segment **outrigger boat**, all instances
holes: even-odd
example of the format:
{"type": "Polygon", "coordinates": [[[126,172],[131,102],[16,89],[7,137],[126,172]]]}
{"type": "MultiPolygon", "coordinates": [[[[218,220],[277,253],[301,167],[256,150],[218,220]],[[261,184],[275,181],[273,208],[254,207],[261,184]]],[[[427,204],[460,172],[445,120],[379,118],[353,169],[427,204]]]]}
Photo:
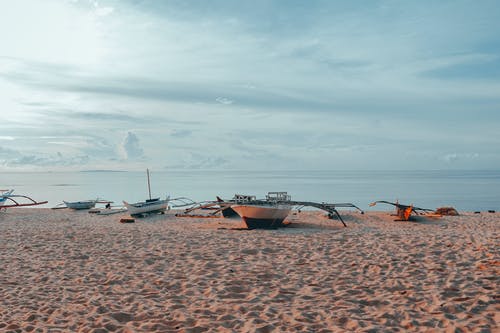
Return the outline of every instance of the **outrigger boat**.
{"type": "Polygon", "coordinates": [[[262,201],[255,200],[255,196],[252,200],[245,202],[234,204],[230,206],[243,220],[249,229],[266,228],[275,228],[283,226],[283,222],[290,212],[293,206],[290,203],[291,197],[285,192],[269,192],[266,196],[266,200],[262,201]]]}
{"type": "Polygon", "coordinates": [[[111,201],[98,199],[92,199],[94,200],[72,201],[74,202],[67,201],[63,201],[63,203],[61,203],[51,208],[54,209],[63,209],[68,208],[76,210],[90,210],[94,208],[98,203],[101,204],[106,204],[106,208],[110,208],[110,204],[114,202],[111,201]]]}
{"type": "Polygon", "coordinates": [[[48,203],[48,201],[44,201],[38,202],[31,198],[27,196],[23,195],[16,195],[12,194],[14,190],[1,190],[0,197],[0,209],[14,208],[17,207],[33,206],[40,205],[48,203]],[[30,202],[25,203],[19,202],[18,203],[19,199],[25,199],[30,202]]]}
{"type": "Polygon", "coordinates": [[[171,206],[175,208],[178,207],[183,207],[190,206],[184,210],[184,213],[177,213],[176,216],[185,217],[217,217],[220,212],[224,218],[228,218],[239,215],[230,207],[234,204],[248,202],[256,200],[255,196],[236,194],[231,200],[224,200],[218,196],[217,196],[215,201],[211,201],[195,202],[193,200],[184,197],[180,198],[174,198],[169,201],[173,202],[177,202],[178,204],[171,206]],[[197,210],[212,210],[208,215],[200,215],[198,214],[192,215],[188,214],[197,210]]]}
{"type": "Polygon", "coordinates": [[[170,196],[167,196],[166,199],[162,200],[159,198],[151,198],[150,180],[149,171],[147,168],[148,189],[149,193],[149,199],[143,202],[131,203],[124,201],[123,202],[125,206],[129,212],[131,216],[141,216],[145,214],[158,213],[164,213],[170,207],[168,207],[170,196]]]}
{"type": "Polygon", "coordinates": [[[131,204],[125,201],[123,201],[124,204],[131,216],[140,216],[144,214],[159,213],[164,213],[168,208],[169,196],[164,200],[160,200],[160,198],[147,199],[145,202],[139,202],[131,204]]]}
{"type": "Polygon", "coordinates": [[[394,221],[410,221],[411,219],[411,214],[414,213],[417,215],[422,215],[426,212],[430,212],[434,213],[434,210],[425,208],[416,207],[412,205],[408,205],[400,204],[397,200],[395,203],[386,201],[376,201],[369,204],[370,207],[374,206],[378,203],[390,204],[396,207],[396,211],[394,215],[398,217],[399,218],[394,221]]]}
{"type": "MultiPolygon", "coordinates": [[[[180,205],[174,205],[173,207],[191,206],[184,210],[184,213],[175,214],[176,216],[183,217],[216,217],[217,213],[221,212],[223,217],[230,217],[235,214],[240,215],[249,229],[264,228],[275,228],[285,226],[284,221],[293,207],[297,208],[299,213],[303,207],[311,207],[322,210],[328,213],[328,218],[332,219],[336,217],[346,228],[346,225],[337,209],[340,208],[356,208],[362,215],[364,212],[360,208],[351,203],[322,203],[307,201],[292,201],[287,192],[269,192],[265,199],[257,199],[252,195],[247,195],[235,194],[231,200],[224,200],[217,196],[217,201],[212,201],[194,202],[190,199],[188,203],[182,200],[180,205]],[[212,209],[211,213],[206,215],[189,214],[198,209],[212,209]]],[[[179,198],[170,200],[173,201],[186,198],[179,198]]]]}
{"type": "Polygon", "coordinates": [[[95,200],[91,200],[79,201],[73,202],[63,201],[67,208],[73,209],[76,210],[82,210],[94,208],[96,204],[98,201],[96,198],[95,200]]]}

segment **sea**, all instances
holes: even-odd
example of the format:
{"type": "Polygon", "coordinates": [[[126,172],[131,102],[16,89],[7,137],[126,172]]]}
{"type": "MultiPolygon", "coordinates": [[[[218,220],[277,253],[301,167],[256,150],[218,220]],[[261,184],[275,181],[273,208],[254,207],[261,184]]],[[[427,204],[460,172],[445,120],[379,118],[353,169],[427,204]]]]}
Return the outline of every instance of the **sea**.
{"type": "MultiPolygon", "coordinates": [[[[263,199],[268,191],[285,191],[292,196],[292,200],[334,203],[352,203],[364,210],[393,210],[392,206],[380,205],[370,208],[369,203],[377,200],[398,201],[404,204],[412,204],[418,207],[434,209],[438,207],[451,206],[461,211],[477,211],[500,210],[500,170],[482,170],[396,171],[261,171],[195,170],[157,171],[151,170],[150,175],[152,197],[165,197],[169,195],[173,198],[186,197],[196,201],[215,200],[216,195],[229,200],[235,193],[253,195],[263,199]]],[[[123,200],[130,202],[142,201],[149,197],[146,172],[98,171],[86,171],[82,172],[0,172],[0,189],[15,189],[14,194],[27,195],[38,201],[49,201],[44,207],[53,207],[64,201],[77,201],[97,198],[113,201],[115,205],[121,205],[123,200]]]]}

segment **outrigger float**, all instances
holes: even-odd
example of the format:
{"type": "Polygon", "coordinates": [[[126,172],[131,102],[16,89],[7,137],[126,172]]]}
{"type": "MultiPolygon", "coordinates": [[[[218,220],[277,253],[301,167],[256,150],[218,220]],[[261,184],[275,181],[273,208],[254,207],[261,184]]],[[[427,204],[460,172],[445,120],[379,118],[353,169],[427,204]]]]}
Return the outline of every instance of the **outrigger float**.
{"type": "Polygon", "coordinates": [[[300,212],[301,208],[310,207],[319,209],[327,212],[330,219],[337,217],[342,224],[347,227],[337,208],[354,208],[364,214],[363,210],[351,203],[321,203],[309,201],[301,201],[291,200],[290,196],[285,192],[269,192],[265,199],[258,199],[254,196],[250,195],[235,194],[232,200],[224,200],[218,197],[216,201],[206,201],[192,204],[181,214],[176,214],[176,216],[183,217],[201,217],[200,215],[191,215],[192,212],[201,209],[211,209],[214,211],[202,217],[213,217],[220,213],[225,217],[229,217],[236,214],[240,215],[249,229],[262,228],[274,228],[284,226],[283,221],[288,215],[293,206],[300,212]]]}
{"type": "Polygon", "coordinates": [[[23,195],[15,195],[11,193],[15,190],[1,190],[0,197],[0,209],[5,209],[10,208],[41,205],[48,203],[48,201],[43,201],[39,202],[35,200],[30,197],[23,195]],[[25,199],[29,201],[27,203],[19,202],[18,203],[19,199],[25,199]]]}

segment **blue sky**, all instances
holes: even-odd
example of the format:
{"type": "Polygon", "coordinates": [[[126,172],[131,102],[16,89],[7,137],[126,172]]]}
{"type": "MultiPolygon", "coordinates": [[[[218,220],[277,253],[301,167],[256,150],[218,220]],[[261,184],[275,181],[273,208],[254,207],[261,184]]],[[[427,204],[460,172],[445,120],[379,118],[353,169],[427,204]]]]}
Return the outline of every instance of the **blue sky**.
{"type": "Polygon", "coordinates": [[[0,3],[0,170],[153,169],[499,169],[500,160],[500,2],[496,1],[186,1],[159,1],[15,0],[0,3]]]}

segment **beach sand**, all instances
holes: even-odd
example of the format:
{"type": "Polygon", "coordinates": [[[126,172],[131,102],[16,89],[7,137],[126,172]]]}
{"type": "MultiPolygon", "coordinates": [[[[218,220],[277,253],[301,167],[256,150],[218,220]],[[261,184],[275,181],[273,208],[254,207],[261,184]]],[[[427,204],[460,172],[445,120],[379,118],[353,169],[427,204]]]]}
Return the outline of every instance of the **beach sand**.
{"type": "Polygon", "coordinates": [[[415,222],[394,222],[388,212],[340,212],[349,226],[345,229],[339,221],[327,219],[321,211],[296,213],[289,215],[290,226],[279,230],[241,230],[243,223],[238,219],[177,218],[170,212],[125,224],[118,221],[127,214],[99,216],[82,211],[39,209],[11,209],[0,213],[0,332],[343,332],[347,331],[364,332],[412,331],[433,332],[498,332],[500,319],[499,294],[500,259],[499,255],[500,213],[463,214],[434,220],[421,218],[415,222]]]}

